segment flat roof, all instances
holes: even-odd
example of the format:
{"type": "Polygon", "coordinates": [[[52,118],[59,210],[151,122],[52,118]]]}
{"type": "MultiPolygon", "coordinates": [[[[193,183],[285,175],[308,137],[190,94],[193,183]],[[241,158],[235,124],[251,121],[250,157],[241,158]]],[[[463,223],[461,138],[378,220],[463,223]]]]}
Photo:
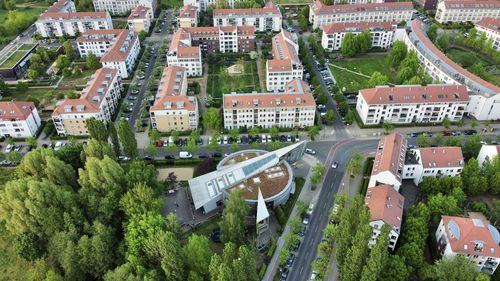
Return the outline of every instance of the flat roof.
{"type": "Polygon", "coordinates": [[[16,43],[15,45],[11,46],[6,46],[5,49],[10,48],[1,58],[0,56],[0,68],[11,68],[15,66],[21,59],[33,49],[38,45],[36,44],[32,44],[16,43]]]}

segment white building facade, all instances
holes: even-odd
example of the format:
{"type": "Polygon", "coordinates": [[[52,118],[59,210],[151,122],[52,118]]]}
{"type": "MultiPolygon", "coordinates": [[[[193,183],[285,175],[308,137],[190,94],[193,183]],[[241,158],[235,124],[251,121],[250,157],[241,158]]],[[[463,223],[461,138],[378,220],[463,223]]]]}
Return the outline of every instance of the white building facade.
{"type": "Polygon", "coordinates": [[[443,0],[438,2],[435,16],[435,20],[440,23],[459,22],[459,23],[466,22],[471,22],[475,23],[486,17],[500,19],[500,2],[493,0],[481,0],[477,1],[473,0],[443,0]]]}
{"type": "Polygon", "coordinates": [[[356,107],[357,112],[364,124],[379,124],[384,122],[388,122],[396,124],[433,122],[441,122],[446,118],[451,121],[460,121],[466,111],[469,99],[466,87],[461,85],[451,85],[443,84],[441,85],[430,85],[426,86],[412,85],[398,85],[394,87],[385,86],[381,86],[374,88],[360,90],[358,96],[356,107]]]}
{"type": "Polygon", "coordinates": [[[380,139],[377,149],[368,186],[370,187],[382,184],[391,185],[398,192],[401,185],[407,145],[407,141],[405,137],[398,133],[392,133],[380,139]]]}
{"type": "Polygon", "coordinates": [[[321,43],[324,49],[331,51],[338,50],[341,48],[343,39],[347,33],[351,33],[355,36],[366,30],[370,31],[372,43],[371,46],[387,49],[391,47],[394,39],[395,31],[397,27],[397,23],[385,22],[343,22],[341,23],[334,23],[328,24],[322,27],[323,30],[321,43]]]}
{"type": "Polygon", "coordinates": [[[35,24],[38,32],[42,37],[60,37],[64,35],[75,36],[79,33],[82,33],[88,30],[96,30],[113,29],[112,21],[109,13],[105,12],[49,12],[41,14],[35,24]]]}
{"type": "Polygon", "coordinates": [[[213,26],[254,26],[258,32],[272,31],[281,32],[282,22],[282,16],[278,6],[271,1],[262,8],[234,9],[214,9],[213,14],[213,26]]]}
{"type": "Polygon", "coordinates": [[[476,30],[480,33],[484,33],[487,39],[492,41],[492,48],[495,50],[500,51],[500,16],[499,18],[495,18],[487,17],[489,18],[484,18],[475,24],[475,26],[476,30]]]}
{"type": "MultiPolygon", "coordinates": [[[[184,0],[183,3],[185,5],[192,5],[198,7],[199,11],[207,11],[208,7],[211,5],[215,6],[217,4],[217,0],[184,0]]],[[[227,2],[229,6],[229,8],[234,8],[234,6],[235,0],[227,0],[227,2]]]]}
{"type": "Polygon", "coordinates": [[[315,125],[314,124],[316,104],[308,86],[305,82],[297,79],[289,83],[286,88],[289,90],[284,93],[263,93],[241,94],[225,94],[223,97],[223,108],[224,128],[229,129],[250,128],[254,127],[269,128],[275,127],[286,128],[303,128],[315,125]]]}
{"type": "Polygon", "coordinates": [[[409,25],[409,32],[405,33],[403,37],[405,42],[409,49],[416,52],[420,62],[424,67],[425,72],[433,79],[447,84],[462,85],[466,85],[470,100],[466,112],[474,117],[478,120],[495,120],[500,119],[500,87],[494,85],[486,81],[464,69],[459,65],[451,60],[444,54],[434,46],[427,36],[422,23],[417,20],[413,20],[409,25]]]}
{"type": "Polygon", "coordinates": [[[438,246],[438,251],[445,257],[461,255],[467,258],[476,265],[478,271],[490,275],[494,273],[500,262],[500,234],[496,228],[480,214],[477,218],[454,217],[450,216],[442,216],[438,227],[435,234],[438,246]]]}
{"type": "Polygon", "coordinates": [[[179,11],[177,18],[178,27],[182,28],[191,27],[197,27],[198,23],[198,9],[196,6],[190,5],[184,5],[179,11]]]}
{"type": "Polygon", "coordinates": [[[309,20],[313,27],[313,29],[319,28],[330,23],[339,22],[394,22],[399,23],[404,21],[406,22],[411,20],[414,11],[412,2],[395,2],[379,3],[357,4],[334,5],[330,6],[324,5],[318,0],[310,5],[309,20]]]}
{"type": "Polygon", "coordinates": [[[266,85],[267,91],[283,91],[286,84],[293,80],[303,78],[303,66],[298,56],[299,48],[296,37],[292,34],[286,31],[282,30],[279,34],[275,35],[272,40],[272,46],[274,59],[266,61],[266,85]]]}
{"type": "Polygon", "coordinates": [[[477,157],[477,160],[480,166],[484,166],[486,161],[493,161],[496,156],[500,153],[500,145],[482,145],[477,157]]]}
{"type": "Polygon", "coordinates": [[[129,29],[138,33],[142,32],[143,31],[147,33],[150,29],[152,20],[154,19],[154,15],[153,11],[149,8],[144,6],[139,6],[134,9],[131,12],[127,20],[127,22],[129,29]]]}
{"type": "Polygon", "coordinates": [[[157,0],[93,0],[93,4],[95,11],[106,11],[113,15],[128,15],[130,12],[132,10],[138,6],[143,6],[148,8],[152,10],[153,14],[157,7],[157,0]]]}
{"type": "Polygon", "coordinates": [[[4,137],[21,138],[26,138],[35,136],[41,124],[41,120],[37,110],[33,102],[15,101],[2,101],[0,104],[0,136],[4,137]]]}

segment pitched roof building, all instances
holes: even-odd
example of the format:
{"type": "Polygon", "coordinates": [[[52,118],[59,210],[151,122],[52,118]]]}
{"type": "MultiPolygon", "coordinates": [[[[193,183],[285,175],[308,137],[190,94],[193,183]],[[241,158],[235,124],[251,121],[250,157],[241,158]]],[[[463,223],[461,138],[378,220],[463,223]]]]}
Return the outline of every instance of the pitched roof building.
{"type": "Polygon", "coordinates": [[[397,192],[400,187],[402,179],[403,168],[405,161],[405,157],[407,145],[407,141],[405,137],[398,133],[391,133],[380,140],[377,149],[370,179],[368,186],[375,186],[381,184],[385,184],[392,185],[397,192]]]}
{"type": "Polygon", "coordinates": [[[487,39],[491,39],[492,41],[492,48],[495,50],[500,51],[500,15],[499,18],[487,17],[484,18],[475,24],[475,26],[476,30],[480,33],[484,33],[485,34],[487,39]]]}
{"type": "Polygon", "coordinates": [[[153,11],[149,8],[144,6],[137,6],[136,8],[132,9],[132,10],[127,20],[127,22],[129,29],[138,33],[143,32],[141,31],[149,32],[154,15],[153,11]]]}
{"type": "Polygon", "coordinates": [[[273,59],[266,62],[266,86],[268,91],[283,91],[286,84],[295,79],[303,79],[303,67],[298,55],[299,49],[296,36],[288,31],[283,30],[272,38],[272,44],[273,59]]]}
{"type": "Polygon", "coordinates": [[[17,101],[0,101],[0,136],[4,137],[21,138],[25,138],[35,136],[41,124],[41,120],[37,110],[33,102],[17,101]]]}
{"type": "Polygon", "coordinates": [[[260,8],[220,9],[214,9],[213,14],[213,26],[254,26],[256,30],[261,32],[268,31],[280,31],[282,24],[282,16],[278,6],[270,0],[264,7],[260,8]]]}

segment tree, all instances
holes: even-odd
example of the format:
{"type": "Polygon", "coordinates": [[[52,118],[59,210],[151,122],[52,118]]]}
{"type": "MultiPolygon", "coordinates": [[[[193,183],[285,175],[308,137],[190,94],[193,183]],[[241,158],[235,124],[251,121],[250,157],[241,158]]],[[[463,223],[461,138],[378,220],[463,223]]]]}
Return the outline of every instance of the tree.
{"type": "Polygon", "coordinates": [[[221,235],[221,239],[226,242],[230,242],[238,244],[243,244],[245,241],[246,221],[246,217],[249,211],[249,208],[241,194],[240,190],[233,190],[230,194],[226,202],[222,217],[222,221],[220,223],[221,235]]]}
{"type": "MultiPolygon", "coordinates": [[[[184,281],[186,276],[185,267],[185,262],[181,245],[178,239],[170,232],[163,232],[160,240],[161,244],[161,267],[163,270],[167,280],[180,281],[184,281]]],[[[155,242],[153,245],[157,245],[155,242]]]]}
{"type": "Polygon", "coordinates": [[[208,129],[219,130],[220,130],[222,122],[218,107],[216,108],[211,107],[213,108],[208,108],[206,112],[204,113],[202,118],[204,127],[208,129]]]}
{"type": "Polygon", "coordinates": [[[66,41],[62,44],[64,51],[65,54],[70,61],[73,61],[76,57],[76,52],[72,45],[70,41],[68,41],[70,40],[66,41]]]}
{"type": "Polygon", "coordinates": [[[208,145],[208,148],[213,150],[217,151],[221,150],[221,148],[218,142],[219,138],[220,140],[220,135],[218,133],[214,133],[216,134],[213,134],[208,145]]]}
{"type": "Polygon", "coordinates": [[[272,126],[274,127],[271,127],[269,131],[270,135],[272,138],[272,139],[276,140],[278,138],[279,134],[279,130],[277,126],[272,126]]]}
{"type": "Polygon", "coordinates": [[[416,142],[418,147],[428,147],[430,145],[430,141],[428,136],[425,134],[418,134],[416,142]]]}
{"type": "Polygon", "coordinates": [[[56,66],[60,69],[62,69],[68,67],[70,65],[70,61],[68,57],[65,55],[60,55],[56,60],[56,66]]]}
{"type": "Polygon", "coordinates": [[[274,151],[281,148],[282,147],[282,143],[278,141],[275,140],[271,142],[268,145],[269,149],[272,151],[274,151]]]}
{"type": "Polygon", "coordinates": [[[151,188],[156,189],[158,185],[157,179],[157,172],[154,166],[145,162],[141,160],[135,160],[130,163],[125,177],[129,187],[133,187],[141,183],[145,184],[151,188]]]}
{"type": "Polygon", "coordinates": [[[157,153],[157,148],[154,144],[150,144],[148,145],[147,145],[144,151],[145,151],[147,155],[154,157],[157,153]]]}
{"type": "Polygon", "coordinates": [[[385,267],[387,263],[389,257],[387,248],[389,239],[390,227],[386,224],[384,224],[378,237],[375,245],[371,251],[366,263],[366,265],[363,269],[361,275],[361,281],[376,281],[385,267]]]}
{"type": "Polygon", "coordinates": [[[108,138],[108,132],[106,128],[106,126],[102,120],[98,120],[93,117],[90,118],[85,121],[87,128],[89,132],[90,138],[93,138],[99,141],[107,142],[108,138]]]}
{"type": "Polygon", "coordinates": [[[44,246],[44,242],[39,236],[34,233],[30,232],[25,232],[18,236],[15,242],[15,246],[17,254],[24,259],[28,261],[34,261],[42,257],[43,257],[45,251],[44,246]]]}
{"type": "Polygon", "coordinates": [[[487,184],[487,180],[482,174],[481,169],[477,160],[472,157],[465,165],[461,174],[462,182],[463,180],[464,189],[465,193],[470,196],[480,194],[486,191],[488,187],[487,184]]]}
{"type": "Polygon", "coordinates": [[[87,68],[92,69],[90,70],[95,70],[100,68],[101,66],[101,64],[99,60],[95,55],[96,54],[91,53],[87,55],[86,60],[86,64],[87,68]]]}
{"type": "Polygon", "coordinates": [[[356,151],[352,156],[347,166],[346,170],[353,176],[356,174],[362,173],[361,172],[361,171],[364,159],[363,155],[358,151],[356,151]]]}
{"type": "Polygon", "coordinates": [[[358,52],[358,48],[357,43],[355,37],[351,32],[347,32],[344,37],[342,41],[341,48],[341,53],[345,56],[349,57],[353,57],[358,52]]]}
{"type": "Polygon", "coordinates": [[[324,117],[325,123],[329,125],[333,124],[335,120],[336,116],[334,111],[330,109],[330,110],[327,111],[324,117]]]}
{"type": "Polygon", "coordinates": [[[93,138],[88,141],[88,143],[83,146],[83,154],[85,154],[81,157],[85,157],[88,158],[93,157],[98,159],[102,159],[106,156],[110,157],[110,158],[114,159],[115,157],[114,153],[110,145],[106,142],[97,140],[93,138]]]}
{"type": "Polygon", "coordinates": [[[469,159],[478,155],[480,150],[482,146],[481,141],[482,143],[482,139],[481,136],[476,134],[476,135],[471,136],[467,139],[463,148],[463,152],[465,159],[469,159]]]}
{"type": "Polygon", "coordinates": [[[150,130],[149,130],[148,134],[150,141],[154,143],[161,139],[161,135],[159,131],[156,129],[152,129],[150,130]]]}
{"type": "Polygon", "coordinates": [[[289,248],[285,247],[283,247],[280,252],[279,255],[279,266],[284,266],[286,263],[290,254],[291,253],[289,248]]]}
{"type": "Polygon", "coordinates": [[[182,229],[175,213],[170,213],[166,216],[165,220],[166,226],[166,230],[172,233],[176,237],[179,239],[181,238],[182,233],[182,229]]]}
{"type": "Polygon", "coordinates": [[[319,135],[320,131],[320,127],[315,125],[316,126],[312,126],[308,127],[307,132],[308,137],[309,137],[313,142],[318,135],[319,135]]]}
{"type": "Polygon", "coordinates": [[[390,134],[394,129],[395,128],[393,124],[389,122],[384,122],[383,125],[384,129],[386,133],[386,134],[390,134]]]}
{"type": "Polygon", "coordinates": [[[434,177],[430,176],[432,177],[424,177],[422,181],[420,182],[418,186],[421,191],[427,196],[435,195],[441,192],[441,188],[440,182],[438,178],[434,177]]]}
{"type": "Polygon", "coordinates": [[[437,37],[438,25],[434,23],[429,27],[429,29],[427,31],[427,35],[431,41],[435,42],[435,41],[437,37]]]}
{"type": "Polygon", "coordinates": [[[4,0],[3,3],[3,8],[6,10],[16,10],[16,1],[14,0],[4,0]]]}
{"type": "Polygon", "coordinates": [[[434,267],[435,277],[437,281],[465,281],[474,280],[479,274],[476,269],[475,265],[467,258],[461,255],[456,255],[454,256],[450,256],[444,257],[440,260],[435,263],[434,267]]]}
{"type": "Polygon", "coordinates": [[[210,243],[207,237],[194,234],[189,236],[187,244],[183,248],[184,255],[186,259],[186,263],[190,269],[190,270],[195,272],[206,280],[209,276],[209,267],[211,258],[213,253],[210,247],[210,243]]]}
{"type": "Polygon", "coordinates": [[[363,31],[355,37],[356,45],[358,49],[358,52],[362,54],[366,53],[371,47],[372,45],[372,40],[370,30],[367,29],[363,31]]]}
{"type": "Polygon", "coordinates": [[[399,65],[407,55],[407,48],[405,43],[399,40],[394,42],[393,46],[388,56],[388,61],[390,65],[394,68],[400,67],[399,66],[399,65]]]}
{"type": "Polygon", "coordinates": [[[443,33],[438,39],[436,44],[441,51],[445,52],[449,48],[450,44],[450,39],[448,34],[447,33],[443,33]]]}
{"type": "Polygon", "coordinates": [[[116,156],[120,156],[121,155],[121,151],[118,136],[117,131],[114,123],[113,122],[109,122],[108,127],[108,132],[111,139],[111,142],[113,150],[116,156]]]}
{"type": "Polygon", "coordinates": [[[121,145],[123,149],[124,154],[132,159],[138,158],[137,143],[135,136],[126,120],[122,119],[118,124],[118,134],[121,145]]]}
{"type": "Polygon", "coordinates": [[[352,110],[348,110],[345,116],[345,121],[347,125],[351,125],[353,123],[354,119],[354,114],[352,110]]]}
{"type": "Polygon", "coordinates": [[[442,215],[455,215],[460,212],[460,208],[458,206],[456,198],[450,196],[446,196],[440,193],[429,197],[427,204],[430,212],[433,223],[437,224],[439,221],[442,215]]]}
{"type": "Polygon", "coordinates": [[[36,69],[29,68],[27,74],[28,78],[32,80],[34,80],[40,77],[40,74],[38,70],[36,69]]]}
{"type": "Polygon", "coordinates": [[[248,132],[249,136],[253,137],[253,138],[257,137],[260,133],[260,129],[257,127],[251,127],[248,132]]]}
{"type": "Polygon", "coordinates": [[[449,119],[445,117],[442,122],[442,126],[446,128],[447,129],[449,129],[451,127],[451,123],[449,119]]]}
{"type": "Polygon", "coordinates": [[[131,217],[137,215],[144,214],[150,212],[155,213],[159,213],[163,207],[163,200],[155,194],[154,190],[150,187],[143,183],[137,184],[131,189],[124,194],[119,203],[120,209],[124,212],[126,216],[131,217]]]}
{"type": "Polygon", "coordinates": [[[397,255],[393,255],[389,257],[386,268],[382,271],[380,276],[380,280],[393,281],[404,281],[408,280],[411,270],[406,264],[404,257],[397,255]]]}
{"type": "Polygon", "coordinates": [[[26,142],[29,143],[27,144],[32,146],[32,148],[36,148],[37,146],[37,141],[36,137],[30,137],[26,139],[26,142]]]}
{"type": "Polygon", "coordinates": [[[377,71],[375,71],[371,76],[367,84],[367,87],[370,88],[374,88],[377,86],[384,85],[388,85],[389,81],[389,78],[385,75],[384,75],[377,71]]]}
{"type": "Polygon", "coordinates": [[[125,227],[124,239],[126,246],[126,256],[129,261],[133,263],[145,258],[156,259],[157,247],[147,248],[145,247],[146,241],[150,240],[154,235],[164,231],[165,229],[165,221],[161,214],[147,213],[131,217],[125,227]]]}

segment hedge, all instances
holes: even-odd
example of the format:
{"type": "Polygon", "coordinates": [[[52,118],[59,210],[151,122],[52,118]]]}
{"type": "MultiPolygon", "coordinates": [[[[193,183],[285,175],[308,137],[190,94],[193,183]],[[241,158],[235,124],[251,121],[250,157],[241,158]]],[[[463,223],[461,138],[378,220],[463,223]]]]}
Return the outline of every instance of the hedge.
{"type": "Polygon", "coordinates": [[[368,187],[369,181],[369,176],[370,176],[374,161],[375,158],[373,157],[367,157],[364,163],[363,170],[362,179],[359,187],[358,190],[359,193],[364,196],[366,195],[366,191],[368,187]]]}

